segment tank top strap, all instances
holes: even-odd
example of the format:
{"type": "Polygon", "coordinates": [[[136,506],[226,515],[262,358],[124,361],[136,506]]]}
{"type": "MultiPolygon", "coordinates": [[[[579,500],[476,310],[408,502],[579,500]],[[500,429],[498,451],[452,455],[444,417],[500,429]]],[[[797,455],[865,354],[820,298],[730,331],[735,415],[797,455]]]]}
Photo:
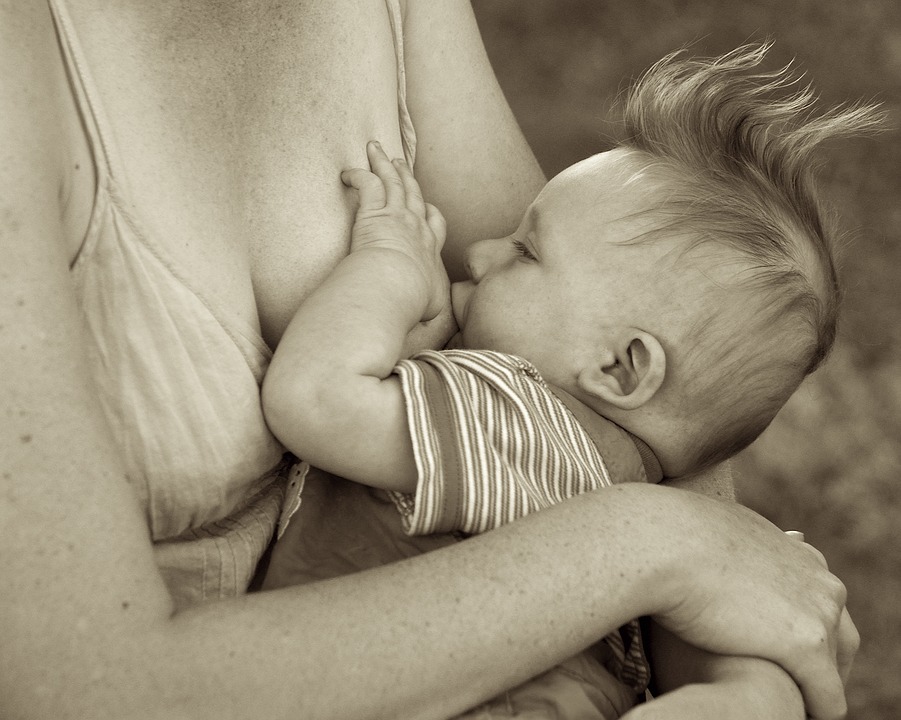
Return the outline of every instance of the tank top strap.
{"type": "Polygon", "coordinates": [[[404,53],[403,22],[400,0],[386,0],[389,18],[394,41],[397,72],[397,94],[398,116],[404,153],[407,164],[412,168],[415,162],[417,135],[406,103],[406,83],[404,53]]]}
{"type": "Polygon", "coordinates": [[[98,182],[105,175],[114,176],[113,147],[112,136],[80,44],[64,0],[48,0],[69,81],[91,146],[94,161],[97,166],[98,182]]]}

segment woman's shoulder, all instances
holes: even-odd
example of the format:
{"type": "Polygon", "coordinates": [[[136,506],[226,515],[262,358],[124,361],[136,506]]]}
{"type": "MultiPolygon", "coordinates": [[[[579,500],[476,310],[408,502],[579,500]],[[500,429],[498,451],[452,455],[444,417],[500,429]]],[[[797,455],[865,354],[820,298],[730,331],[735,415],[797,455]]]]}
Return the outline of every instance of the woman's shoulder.
{"type": "Polygon", "coordinates": [[[95,171],[90,150],[65,64],[63,52],[48,2],[0,2],[0,65],[4,70],[0,78],[0,146],[3,150],[3,161],[0,165],[0,197],[4,198],[10,209],[6,216],[43,214],[59,219],[62,235],[59,240],[66,245],[69,258],[73,256],[81,242],[93,202],[95,171]]]}
{"type": "Polygon", "coordinates": [[[60,90],[64,86],[65,78],[51,15],[47,2],[0,2],[0,65],[4,70],[0,77],[0,145],[3,149],[4,160],[0,169],[0,182],[5,194],[7,183],[19,183],[24,176],[32,178],[60,171],[59,159],[63,135],[60,131],[62,113],[60,90]]]}
{"type": "MultiPolygon", "coordinates": [[[[0,77],[0,87],[32,86],[35,91],[34,83],[51,82],[55,71],[61,69],[52,17],[48,3],[35,0],[24,2],[0,2],[0,56],[3,60],[4,71],[0,77]]],[[[4,106],[4,111],[13,110],[17,108],[4,106]]]]}

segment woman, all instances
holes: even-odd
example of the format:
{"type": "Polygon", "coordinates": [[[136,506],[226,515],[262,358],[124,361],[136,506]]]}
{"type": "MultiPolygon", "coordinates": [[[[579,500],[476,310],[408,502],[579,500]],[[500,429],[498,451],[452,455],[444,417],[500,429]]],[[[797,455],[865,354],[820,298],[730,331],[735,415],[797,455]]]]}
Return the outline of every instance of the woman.
{"type": "MultiPolygon", "coordinates": [[[[713,651],[765,657],[792,673],[814,717],[839,717],[843,709],[841,678],[857,645],[840,584],[804,549],[746,510],[675,489],[635,486],[583,497],[452,549],[328,583],[243,595],[290,494],[282,451],[263,425],[257,388],[273,348],[297,305],[347,249],[353,201],[340,185],[339,170],[361,164],[365,140],[378,136],[391,154],[408,154],[426,194],[448,218],[447,264],[453,276],[468,239],[505,233],[544,181],[489,70],[467,2],[333,0],[327,3],[221,2],[104,3],[99,0],[35,1],[0,5],[2,197],[2,352],[3,461],[0,715],[12,717],[287,717],[443,717],[464,709],[571,654],[635,615],[649,614],[684,640],[713,651]]],[[[767,718],[798,711],[792,683],[773,666],[767,718]]],[[[447,321],[421,328],[410,348],[441,345],[447,321]]]]}

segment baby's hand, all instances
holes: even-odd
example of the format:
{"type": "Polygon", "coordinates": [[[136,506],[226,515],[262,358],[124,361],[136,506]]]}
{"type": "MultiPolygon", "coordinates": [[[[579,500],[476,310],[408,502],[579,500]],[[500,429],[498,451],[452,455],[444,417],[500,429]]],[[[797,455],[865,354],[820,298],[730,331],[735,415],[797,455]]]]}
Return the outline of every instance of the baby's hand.
{"type": "Polygon", "coordinates": [[[716,673],[704,682],[686,685],[638,706],[623,716],[621,720],[803,720],[805,716],[804,704],[799,690],[789,676],[776,665],[757,658],[736,658],[724,658],[716,673]]]}
{"type": "Polygon", "coordinates": [[[352,232],[351,253],[374,248],[398,253],[411,261],[415,276],[409,281],[423,283],[428,299],[422,320],[429,320],[437,316],[447,302],[449,294],[449,281],[440,254],[445,239],[446,231],[444,218],[434,206],[424,202],[420,188],[411,171],[403,160],[390,161],[379,144],[371,141],[366,148],[372,172],[359,168],[347,170],[341,173],[342,181],[359,192],[359,204],[352,232]]]}

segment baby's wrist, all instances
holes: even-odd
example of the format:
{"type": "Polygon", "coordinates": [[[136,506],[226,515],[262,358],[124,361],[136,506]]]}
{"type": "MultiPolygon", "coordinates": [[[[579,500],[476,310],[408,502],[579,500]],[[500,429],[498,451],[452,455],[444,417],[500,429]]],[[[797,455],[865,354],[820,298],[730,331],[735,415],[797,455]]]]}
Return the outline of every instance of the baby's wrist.
{"type": "Polygon", "coordinates": [[[384,241],[372,242],[351,248],[347,258],[357,258],[358,261],[370,263],[390,272],[396,269],[401,271],[405,268],[409,268],[422,275],[421,263],[414,258],[413,254],[404,249],[401,243],[386,240],[384,241]]]}
{"type": "Polygon", "coordinates": [[[363,275],[362,283],[374,290],[378,290],[383,297],[392,299],[402,315],[410,314],[412,324],[420,321],[429,299],[429,281],[418,264],[411,256],[400,249],[382,245],[369,244],[353,250],[343,259],[341,264],[350,271],[363,275]]]}

